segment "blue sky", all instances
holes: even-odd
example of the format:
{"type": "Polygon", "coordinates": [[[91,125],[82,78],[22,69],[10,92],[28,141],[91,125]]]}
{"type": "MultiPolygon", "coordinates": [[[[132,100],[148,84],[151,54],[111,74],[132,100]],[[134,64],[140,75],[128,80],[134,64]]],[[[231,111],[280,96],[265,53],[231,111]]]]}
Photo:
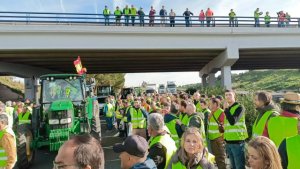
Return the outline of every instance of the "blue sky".
{"type": "Polygon", "coordinates": [[[187,7],[193,12],[198,15],[198,14],[201,9],[206,9],[209,7],[214,10],[215,15],[221,16],[222,15],[227,15],[230,9],[233,8],[236,12],[238,16],[252,16],[254,10],[258,7],[263,11],[270,11],[271,15],[275,16],[277,11],[283,10],[288,11],[293,17],[300,16],[300,12],[298,12],[300,5],[300,0],[0,0],[0,11],[20,11],[43,12],[67,12],[90,13],[102,13],[105,4],[111,9],[115,9],[116,6],[124,7],[127,3],[129,5],[133,4],[137,7],[143,7],[146,12],[148,12],[151,5],[153,5],[156,10],[160,9],[163,4],[168,11],[172,8],[180,15],[187,7]]]}
{"type": "MultiPolygon", "coordinates": [[[[163,4],[168,11],[172,8],[178,15],[182,14],[185,8],[189,8],[197,16],[202,8],[205,10],[209,7],[214,11],[215,16],[227,16],[231,7],[236,12],[237,16],[253,16],[254,10],[258,7],[264,12],[269,11],[271,16],[276,16],[276,12],[281,10],[286,11],[293,17],[300,17],[300,0],[0,0],[0,11],[15,11],[38,12],[52,12],[83,13],[90,13],[97,14],[101,13],[105,5],[106,5],[113,11],[117,5],[122,8],[126,5],[133,5],[137,7],[143,7],[145,12],[148,13],[151,5],[158,11],[163,4]]],[[[127,74],[125,78],[126,79],[125,86],[136,86],[141,84],[143,80],[152,83],[165,83],[169,80],[175,81],[179,84],[183,84],[196,83],[201,81],[198,75],[198,72],[183,72],[179,73],[143,73],[127,74]]]]}

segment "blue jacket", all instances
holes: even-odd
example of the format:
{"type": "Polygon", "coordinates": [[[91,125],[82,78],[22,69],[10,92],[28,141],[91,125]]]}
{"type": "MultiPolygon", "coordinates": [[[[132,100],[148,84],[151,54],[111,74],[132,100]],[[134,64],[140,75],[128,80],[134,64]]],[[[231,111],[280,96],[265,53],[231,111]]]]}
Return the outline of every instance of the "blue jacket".
{"type": "Polygon", "coordinates": [[[153,160],[149,158],[147,158],[146,161],[145,161],[142,163],[138,163],[131,167],[130,169],[157,169],[157,168],[153,160]]]}

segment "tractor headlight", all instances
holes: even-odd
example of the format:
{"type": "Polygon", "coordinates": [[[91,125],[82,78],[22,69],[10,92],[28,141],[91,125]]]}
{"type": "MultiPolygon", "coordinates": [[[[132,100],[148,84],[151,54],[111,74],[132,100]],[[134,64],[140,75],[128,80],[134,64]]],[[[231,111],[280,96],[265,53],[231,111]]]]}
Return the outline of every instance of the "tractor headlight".
{"type": "Polygon", "coordinates": [[[65,118],[67,119],[62,119],[60,120],[60,124],[67,124],[71,123],[72,119],[70,118],[65,118]]]}
{"type": "Polygon", "coordinates": [[[59,124],[59,120],[57,119],[50,119],[49,122],[50,126],[51,125],[59,124]]]}

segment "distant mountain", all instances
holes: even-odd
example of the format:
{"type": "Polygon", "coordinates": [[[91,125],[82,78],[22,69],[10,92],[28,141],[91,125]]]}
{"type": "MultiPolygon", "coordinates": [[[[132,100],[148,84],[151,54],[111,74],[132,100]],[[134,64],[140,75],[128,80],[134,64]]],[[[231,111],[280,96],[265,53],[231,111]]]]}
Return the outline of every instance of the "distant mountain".
{"type": "MultiPolygon", "coordinates": [[[[298,70],[256,70],[250,71],[243,73],[237,74],[233,74],[232,79],[233,84],[233,88],[239,90],[259,90],[282,91],[290,90],[295,91],[300,91],[300,69],[298,70]]],[[[192,84],[180,86],[181,90],[182,89],[194,88],[199,89],[202,85],[199,83],[195,84],[192,84]]],[[[220,79],[221,79],[220,75],[217,79],[217,80],[216,84],[220,84],[220,79]]]]}

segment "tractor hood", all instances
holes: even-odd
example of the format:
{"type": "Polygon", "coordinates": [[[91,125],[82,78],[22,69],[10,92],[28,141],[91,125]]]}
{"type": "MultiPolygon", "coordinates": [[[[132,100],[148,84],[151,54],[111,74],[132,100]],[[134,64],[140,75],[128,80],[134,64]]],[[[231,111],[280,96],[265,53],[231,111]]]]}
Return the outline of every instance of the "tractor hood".
{"type": "Polygon", "coordinates": [[[57,100],[52,102],[49,110],[52,111],[57,111],[68,110],[72,110],[73,108],[73,104],[71,100],[67,99],[65,100],[57,100]]]}

